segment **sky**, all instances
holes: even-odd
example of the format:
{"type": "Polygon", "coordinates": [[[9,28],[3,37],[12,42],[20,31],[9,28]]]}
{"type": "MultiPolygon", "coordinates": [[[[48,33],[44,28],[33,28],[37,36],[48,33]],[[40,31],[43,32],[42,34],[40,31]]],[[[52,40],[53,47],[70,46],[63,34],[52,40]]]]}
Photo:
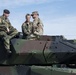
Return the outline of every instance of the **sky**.
{"type": "MultiPolygon", "coordinates": [[[[25,16],[27,13],[31,13],[30,14],[34,11],[38,11],[39,12],[39,16],[41,19],[44,25],[44,35],[56,36],[57,34],[58,36],[63,35],[65,38],[70,39],[76,39],[76,0],[0,0],[0,15],[2,15],[4,9],[7,9],[11,11],[9,12],[11,12],[9,17],[10,21],[15,28],[18,28],[16,29],[20,32],[22,31],[21,28],[22,23],[25,21],[25,16]]],[[[31,20],[32,22],[32,17],[31,20]]]]}

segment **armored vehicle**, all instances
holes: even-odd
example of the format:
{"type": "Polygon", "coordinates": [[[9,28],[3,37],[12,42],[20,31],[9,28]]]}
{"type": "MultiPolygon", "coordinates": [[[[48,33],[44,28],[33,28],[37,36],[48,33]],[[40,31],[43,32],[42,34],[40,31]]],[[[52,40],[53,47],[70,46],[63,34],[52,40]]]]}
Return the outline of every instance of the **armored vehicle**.
{"type": "Polygon", "coordinates": [[[38,38],[40,39],[34,40],[27,40],[22,38],[22,35],[21,32],[19,36],[12,39],[11,40],[11,49],[12,53],[10,54],[8,54],[4,48],[2,40],[0,40],[0,75],[76,75],[76,41],[74,40],[68,40],[66,39],[62,36],[51,36],[43,35],[38,38]]]}

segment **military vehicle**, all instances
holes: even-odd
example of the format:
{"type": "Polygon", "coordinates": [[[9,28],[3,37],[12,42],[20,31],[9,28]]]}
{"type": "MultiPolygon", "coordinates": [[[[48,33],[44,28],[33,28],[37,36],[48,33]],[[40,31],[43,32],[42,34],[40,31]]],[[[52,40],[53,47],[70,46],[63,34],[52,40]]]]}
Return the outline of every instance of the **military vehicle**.
{"type": "Polygon", "coordinates": [[[15,38],[11,39],[11,49],[12,53],[10,54],[8,54],[4,48],[2,40],[0,40],[0,75],[76,75],[76,41],[74,40],[68,40],[66,39],[62,36],[51,36],[43,35],[38,38],[40,39],[34,40],[27,40],[22,38],[22,34],[20,33],[18,37],[13,37],[15,38]]]}

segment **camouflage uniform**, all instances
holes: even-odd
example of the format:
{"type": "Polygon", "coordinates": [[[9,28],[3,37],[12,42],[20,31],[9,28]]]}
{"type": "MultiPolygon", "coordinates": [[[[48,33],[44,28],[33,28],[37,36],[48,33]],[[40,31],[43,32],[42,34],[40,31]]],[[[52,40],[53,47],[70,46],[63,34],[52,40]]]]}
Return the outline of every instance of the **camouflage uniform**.
{"type": "Polygon", "coordinates": [[[10,48],[10,39],[15,36],[18,32],[11,24],[8,18],[6,18],[2,15],[1,17],[0,15],[0,36],[3,40],[3,41],[5,48],[5,49],[9,50],[10,48]],[[9,29],[9,32],[7,32],[7,29],[9,29]]]}
{"type": "Polygon", "coordinates": [[[36,35],[43,35],[43,24],[41,20],[40,19],[39,17],[38,19],[34,20],[33,23],[33,33],[36,35]]]}
{"type": "Polygon", "coordinates": [[[30,39],[32,36],[32,22],[27,22],[25,21],[22,25],[23,38],[28,39],[30,39]]]}
{"type": "Polygon", "coordinates": [[[43,35],[43,24],[42,22],[38,16],[39,16],[38,11],[34,11],[34,12],[33,11],[31,15],[33,17],[34,20],[33,20],[33,33],[36,38],[39,38],[40,35],[43,35]],[[36,17],[37,16],[37,17],[36,17]]]}

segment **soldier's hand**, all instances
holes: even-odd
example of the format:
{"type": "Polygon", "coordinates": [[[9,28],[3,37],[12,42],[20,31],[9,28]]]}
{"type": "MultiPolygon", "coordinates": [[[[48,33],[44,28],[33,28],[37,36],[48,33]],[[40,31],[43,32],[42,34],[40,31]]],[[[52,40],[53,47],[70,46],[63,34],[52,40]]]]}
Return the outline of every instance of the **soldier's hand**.
{"type": "Polygon", "coordinates": [[[34,34],[38,35],[40,34],[36,31],[35,30],[34,34]]]}
{"type": "Polygon", "coordinates": [[[8,27],[7,30],[8,34],[10,30],[9,29],[8,27]]]}

